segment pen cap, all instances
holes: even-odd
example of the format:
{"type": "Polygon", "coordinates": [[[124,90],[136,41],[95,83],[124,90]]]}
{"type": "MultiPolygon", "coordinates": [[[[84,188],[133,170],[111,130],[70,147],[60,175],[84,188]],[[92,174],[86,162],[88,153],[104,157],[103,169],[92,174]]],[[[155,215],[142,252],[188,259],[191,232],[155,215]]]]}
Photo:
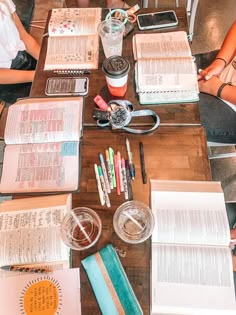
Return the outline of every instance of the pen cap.
{"type": "Polygon", "coordinates": [[[141,243],[148,239],[151,235],[153,231],[154,225],[154,216],[151,209],[145,204],[141,202],[133,200],[134,201],[128,201],[124,203],[119,207],[117,209],[114,215],[113,219],[113,223],[114,229],[117,235],[124,241],[128,243],[134,244],[141,243]]]}
{"type": "Polygon", "coordinates": [[[89,248],[93,246],[98,240],[101,234],[102,224],[100,218],[97,213],[93,210],[89,208],[83,207],[79,207],[74,209],[73,209],[65,215],[61,224],[61,228],[60,230],[62,239],[64,243],[72,249],[77,250],[84,250],[89,248]]]}

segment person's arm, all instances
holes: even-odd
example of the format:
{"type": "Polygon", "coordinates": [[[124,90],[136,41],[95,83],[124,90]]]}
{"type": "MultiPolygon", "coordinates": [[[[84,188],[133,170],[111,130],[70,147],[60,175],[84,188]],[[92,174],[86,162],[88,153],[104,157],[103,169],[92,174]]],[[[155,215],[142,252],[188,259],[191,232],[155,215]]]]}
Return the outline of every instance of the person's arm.
{"type": "Polygon", "coordinates": [[[199,80],[203,79],[208,80],[213,76],[219,76],[222,72],[228,63],[232,60],[236,53],[236,20],[232,25],[227,34],[220,50],[216,57],[216,59],[205,69],[200,71],[198,78],[199,80]]]}
{"type": "MultiPolygon", "coordinates": [[[[220,87],[223,83],[217,76],[214,76],[209,79],[210,80],[205,80],[203,79],[198,81],[199,86],[199,90],[202,92],[216,96],[220,87]]],[[[236,86],[225,85],[223,89],[222,90],[221,95],[220,97],[224,100],[229,102],[235,105],[236,107],[236,86]]]]}
{"type": "Polygon", "coordinates": [[[34,77],[35,71],[36,70],[18,70],[2,68],[0,70],[0,84],[12,84],[21,83],[32,82],[34,77]]]}
{"type": "Polygon", "coordinates": [[[39,57],[40,47],[39,43],[26,31],[19,18],[17,14],[15,13],[13,13],[13,17],[21,39],[24,43],[26,47],[26,51],[37,60],[38,60],[39,57]]]}

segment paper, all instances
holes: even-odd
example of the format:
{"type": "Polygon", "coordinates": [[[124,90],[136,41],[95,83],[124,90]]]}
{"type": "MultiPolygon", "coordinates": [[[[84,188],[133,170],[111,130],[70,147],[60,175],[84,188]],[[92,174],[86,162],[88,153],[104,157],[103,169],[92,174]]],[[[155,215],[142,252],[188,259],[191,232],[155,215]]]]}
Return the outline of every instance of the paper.
{"type": "Polygon", "coordinates": [[[0,289],[1,293],[0,297],[1,311],[2,314],[13,315],[19,314],[36,315],[63,315],[67,314],[72,315],[81,315],[80,288],[80,275],[79,268],[74,268],[76,269],[59,270],[47,275],[29,274],[7,278],[0,279],[0,289]]]}

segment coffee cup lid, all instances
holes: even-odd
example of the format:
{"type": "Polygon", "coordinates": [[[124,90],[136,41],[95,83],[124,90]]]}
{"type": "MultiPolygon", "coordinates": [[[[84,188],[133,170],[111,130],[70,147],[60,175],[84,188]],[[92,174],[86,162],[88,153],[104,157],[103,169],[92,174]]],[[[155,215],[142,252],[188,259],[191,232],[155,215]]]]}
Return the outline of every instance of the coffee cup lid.
{"type": "Polygon", "coordinates": [[[125,58],[121,56],[111,56],[104,61],[102,67],[103,72],[108,76],[114,77],[118,77],[128,72],[130,67],[129,61],[125,58]]]}

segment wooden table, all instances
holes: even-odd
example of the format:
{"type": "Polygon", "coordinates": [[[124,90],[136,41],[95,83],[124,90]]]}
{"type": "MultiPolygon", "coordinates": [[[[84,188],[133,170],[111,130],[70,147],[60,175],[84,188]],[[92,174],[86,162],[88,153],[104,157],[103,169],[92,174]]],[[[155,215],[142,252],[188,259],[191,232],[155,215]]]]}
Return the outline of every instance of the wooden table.
{"type": "MultiPolygon", "coordinates": [[[[123,46],[123,51],[122,55],[129,60],[131,67],[129,74],[128,85],[128,89],[124,99],[126,99],[133,103],[135,110],[143,108],[149,108],[155,111],[160,116],[161,124],[182,125],[200,124],[199,112],[197,103],[174,104],[153,106],[141,106],[138,101],[138,96],[135,90],[134,75],[134,62],[132,48],[132,36],[137,33],[144,33],[146,34],[156,32],[156,30],[150,31],[139,31],[137,26],[135,23],[135,30],[124,39],[123,46]]],[[[108,91],[104,75],[101,69],[101,66],[105,58],[102,47],[100,44],[99,63],[99,68],[96,70],[92,70],[92,74],[88,75],[89,79],[89,92],[85,100],[84,126],[95,126],[97,122],[93,119],[92,114],[93,110],[96,106],[93,100],[96,95],[100,94],[107,102],[113,99],[118,99],[111,95],[108,91]]],[[[48,77],[57,76],[51,71],[44,71],[44,62],[46,54],[48,37],[44,37],[42,43],[40,55],[33,84],[30,95],[32,97],[45,97],[45,91],[46,81],[48,77]]],[[[184,8],[176,8],[175,10],[178,18],[179,24],[178,26],[166,29],[160,30],[157,32],[178,31],[188,31],[186,9],[184,8]]],[[[159,11],[157,9],[150,9],[141,9],[138,13],[153,12],[159,11]]],[[[145,124],[152,121],[149,119],[142,119],[141,121],[137,121],[136,124],[145,124]]],[[[108,10],[103,10],[103,16],[105,16],[108,10]]]]}
{"type": "MultiPolygon", "coordinates": [[[[211,178],[205,138],[205,132],[203,128],[198,126],[192,127],[160,127],[154,132],[150,134],[140,136],[128,134],[124,132],[111,132],[108,130],[101,130],[98,132],[92,128],[85,128],[82,142],[81,185],[80,183],[81,191],[77,194],[73,194],[73,207],[84,206],[94,209],[99,215],[102,221],[103,230],[100,239],[96,245],[90,249],[83,252],[78,252],[74,251],[72,256],[73,266],[81,266],[81,260],[110,243],[115,247],[126,252],[126,257],[119,257],[137,297],[145,314],[150,314],[150,248],[151,244],[150,239],[143,243],[138,245],[130,245],[124,242],[117,237],[114,231],[112,223],[113,216],[115,209],[125,201],[123,194],[119,197],[114,189],[110,195],[111,209],[100,205],[95,178],[93,164],[99,162],[98,154],[103,153],[110,145],[116,153],[118,149],[124,158],[127,158],[125,143],[126,136],[129,139],[136,171],[136,176],[132,184],[133,196],[134,200],[139,200],[149,205],[150,193],[150,188],[149,179],[156,179],[189,180],[210,180],[211,178]],[[139,142],[143,141],[148,183],[143,185],[141,176],[139,150],[139,142]]],[[[87,277],[82,266],[81,268],[81,295],[82,311],[83,315],[101,314],[94,295],[87,277]]]]}
{"type": "MultiPolygon", "coordinates": [[[[103,153],[108,147],[112,147],[115,152],[119,150],[122,156],[128,158],[125,146],[125,137],[129,138],[137,175],[132,183],[133,198],[149,205],[150,195],[149,179],[192,180],[211,180],[210,170],[204,129],[199,124],[199,113],[197,103],[163,105],[144,107],[153,109],[160,117],[162,126],[149,135],[138,135],[128,134],[124,132],[98,129],[92,117],[92,111],[95,106],[93,99],[98,93],[107,101],[114,99],[109,93],[107,89],[104,76],[101,70],[101,65],[105,57],[100,46],[99,69],[95,70],[89,75],[90,83],[89,93],[85,100],[84,123],[84,131],[81,149],[81,174],[80,193],[73,193],[73,207],[84,206],[89,207],[97,211],[102,221],[102,234],[97,244],[90,249],[83,252],[73,251],[72,256],[73,267],[81,266],[81,292],[82,314],[87,315],[101,314],[93,292],[85,272],[81,264],[81,260],[110,243],[119,250],[123,250],[127,254],[120,259],[130,282],[145,314],[150,314],[150,251],[151,243],[150,239],[140,245],[130,245],[120,240],[116,235],[113,228],[112,221],[114,212],[125,200],[123,195],[118,196],[114,190],[110,195],[111,209],[100,205],[93,165],[99,162],[98,154],[103,153]],[[148,181],[147,185],[142,183],[140,167],[139,146],[141,140],[144,146],[146,167],[148,181]]],[[[43,40],[35,77],[30,96],[35,97],[43,97],[47,78],[54,76],[53,72],[43,70],[47,46],[47,36],[43,40]]],[[[129,77],[127,93],[125,97],[134,104],[135,109],[145,108],[139,105],[134,83],[134,64],[131,39],[133,34],[139,32],[136,25],[135,30],[124,40],[123,55],[129,59],[131,66],[129,77]]],[[[187,30],[187,17],[185,8],[177,8],[176,11],[179,22],[178,27],[161,31],[187,30]]],[[[157,9],[141,9],[139,13],[159,11],[157,9]]]]}

